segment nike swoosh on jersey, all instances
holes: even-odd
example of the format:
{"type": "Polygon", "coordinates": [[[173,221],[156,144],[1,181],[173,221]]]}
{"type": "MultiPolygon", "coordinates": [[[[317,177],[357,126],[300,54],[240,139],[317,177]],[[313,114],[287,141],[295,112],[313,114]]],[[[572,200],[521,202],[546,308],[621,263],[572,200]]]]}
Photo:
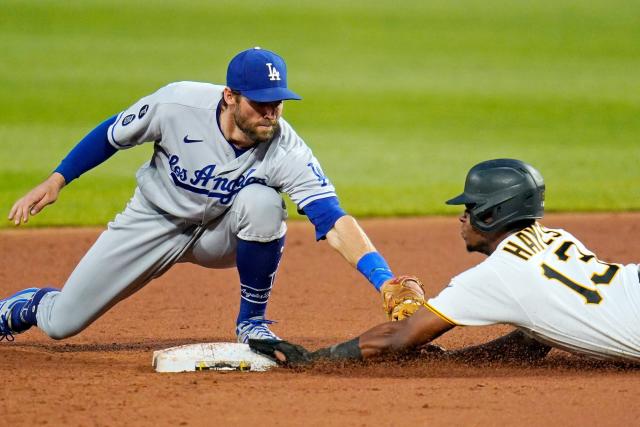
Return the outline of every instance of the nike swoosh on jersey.
{"type": "Polygon", "coordinates": [[[200,139],[189,139],[188,135],[186,135],[183,140],[183,142],[189,144],[187,143],[192,143],[201,142],[204,140],[200,139]]]}

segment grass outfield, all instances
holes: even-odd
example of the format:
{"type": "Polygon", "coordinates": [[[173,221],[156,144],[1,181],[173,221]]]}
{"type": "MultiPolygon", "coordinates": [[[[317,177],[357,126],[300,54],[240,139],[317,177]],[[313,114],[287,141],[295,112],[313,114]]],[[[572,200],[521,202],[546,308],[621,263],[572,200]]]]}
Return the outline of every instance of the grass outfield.
{"type": "MultiPolygon", "coordinates": [[[[460,191],[467,168],[479,161],[495,157],[518,157],[536,165],[548,181],[547,206],[550,211],[640,210],[640,25],[640,3],[636,1],[404,1],[301,2],[297,1],[66,1],[4,1],[0,18],[0,97],[0,212],[7,213],[13,201],[46,177],[76,142],[96,124],[168,82],[184,79],[224,83],[227,61],[238,51],[257,44],[281,53],[289,63],[289,85],[304,97],[303,102],[285,104],[285,116],[312,148],[338,190],[346,210],[360,216],[445,214],[457,211],[444,205],[443,200],[460,191]]],[[[121,153],[67,187],[57,205],[41,214],[31,225],[100,225],[122,209],[133,190],[135,169],[151,154],[149,146],[121,153]]]]}

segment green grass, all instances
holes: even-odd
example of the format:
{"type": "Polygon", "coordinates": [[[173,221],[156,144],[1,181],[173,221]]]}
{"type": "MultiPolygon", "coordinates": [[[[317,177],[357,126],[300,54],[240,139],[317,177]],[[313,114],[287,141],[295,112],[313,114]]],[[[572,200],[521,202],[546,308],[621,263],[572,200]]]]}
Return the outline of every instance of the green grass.
{"type": "MultiPolygon", "coordinates": [[[[0,213],[6,213],[15,200],[47,176],[70,149],[91,127],[166,83],[180,79],[224,83],[227,62],[236,52],[256,44],[279,52],[288,60],[290,86],[304,97],[303,102],[286,104],[285,115],[316,153],[348,211],[359,216],[447,214],[456,212],[442,201],[460,191],[467,169],[478,161],[498,157],[517,157],[536,165],[546,178],[548,211],[640,210],[640,26],[640,4],[636,1],[401,1],[302,2],[294,1],[142,1],[3,1],[0,14],[0,175],[0,213]]],[[[133,191],[135,169],[151,154],[148,146],[121,153],[65,188],[60,200],[31,223],[35,225],[102,225],[123,207],[133,191]]]]}

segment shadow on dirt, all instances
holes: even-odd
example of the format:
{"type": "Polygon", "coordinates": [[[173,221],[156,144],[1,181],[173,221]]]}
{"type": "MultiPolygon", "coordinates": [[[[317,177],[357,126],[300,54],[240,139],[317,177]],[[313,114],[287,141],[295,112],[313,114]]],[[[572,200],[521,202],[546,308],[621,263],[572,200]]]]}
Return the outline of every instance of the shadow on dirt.
{"type": "MultiPolygon", "coordinates": [[[[161,340],[134,342],[116,343],[80,344],[56,343],[15,343],[10,345],[16,348],[35,350],[39,350],[56,353],[75,353],[98,352],[124,352],[151,351],[163,349],[176,346],[200,343],[203,342],[202,338],[188,338],[177,340],[161,340]]],[[[213,337],[205,341],[208,342],[223,342],[228,341],[228,339],[213,337]]]]}
{"type": "MultiPolygon", "coordinates": [[[[538,362],[488,362],[473,360],[451,360],[438,355],[416,353],[383,357],[368,361],[318,361],[310,365],[287,368],[274,368],[271,373],[303,373],[307,375],[317,375],[359,378],[471,378],[494,377],[515,377],[583,376],[587,377],[605,374],[630,373],[640,373],[640,365],[629,362],[607,361],[589,359],[560,351],[555,349],[549,356],[538,362]]],[[[105,353],[150,352],[175,346],[202,343],[203,338],[188,338],[177,340],[162,340],[116,343],[79,344],[53,343],[12,343],[12,348],[47,353],[105,353]]],[[[229,341],[223,338],[213,337],[206,342],[220,342],[229,341]]]]}
{"type": "Polygon", "coordinates": [[[640,364],[625,362],[593,360],[558,351],[548,356],[544,360],[533,363],[501,362],[481,362],[469,360],[449,360],[436,356],[415,356],[387,357],[365,362],[342,362],[318,361],[309,366],[290,368],[295,371],[313,375],[322,375],[370,378],[374,377],[385,378],[462,378],[485,377],[511,377],[520,376],[524,377],[573,376],[596,376],[604,373],[611,374],[629,372],[635,372],[640,373],[640,364]]]}

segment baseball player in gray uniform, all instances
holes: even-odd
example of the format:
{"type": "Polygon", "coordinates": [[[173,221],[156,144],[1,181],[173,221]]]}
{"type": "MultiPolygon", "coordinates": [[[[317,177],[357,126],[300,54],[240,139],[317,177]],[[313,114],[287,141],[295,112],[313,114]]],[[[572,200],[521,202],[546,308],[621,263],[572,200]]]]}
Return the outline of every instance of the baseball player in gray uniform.
{"type": "Polygon", "coordinates": [[[154,144],[153,156],[137,171],[137,187],[126,207],[109,225],[75,268],[61,290],[52,288],[28,288],[0,301],[0,339],[13,340],[14,335],[36,325],[55,340],[76,335],[118,302],[131,295],[178,262],[189,262],[211,268],[237,267],[240,281],[240,304],[236,332],[239,343],[253,339],[278,339],[269,328],[265,312],[284,244],[286,229],[286,213],[280,193],[286,193],[315,226],[317,240],[325,239],[368,279],[377,289],[394,278],[390,268],[355,220],[341,209],[335,190],[309,148],[282,117],[283,101],[302,99],[287,87],[287,72],[284,60],[273,52],[258,47],[239,52],[229,63],[226,86],[186,81],[169,84],[102,123],[77,144],[51,176],[16,202],[9,213],[9,219],[18,225],[56,200],[61,189],[84,172],[100,164],[118,151],[149,142],[154,144]]]}
{"type": "Polygon", "coordinates": [[[543,217],[545,185],[541,174],[530,165],[516,159],[496,159],[479,163],[468,172],[463,193],[446,202],[453,205],[464,205],[465,209],[460,218],[462,237],[469,251],[488,255],[482,263],[458,275],[436,296],[430,299],[412,317],[400,322],[390,322],[376,326],[353,340],[313,352],[285,341],[250,341],[250,345],[257,351],[287,364],[304,363],[319,358],[350,359],[369,358],[386,353],[410,350],[425,344],[457,326],[476,326],[496,324],[510,324],[517,330],[486,344],[443,353],[447,356],[475,360],[535,360],[545,357],[551,348],[555,347],[594,358],[640,362],[640,282],[637,263],[625,265],[601,261],[574,236],[565,230],[547,228],[535,220],[543,217]]]}

